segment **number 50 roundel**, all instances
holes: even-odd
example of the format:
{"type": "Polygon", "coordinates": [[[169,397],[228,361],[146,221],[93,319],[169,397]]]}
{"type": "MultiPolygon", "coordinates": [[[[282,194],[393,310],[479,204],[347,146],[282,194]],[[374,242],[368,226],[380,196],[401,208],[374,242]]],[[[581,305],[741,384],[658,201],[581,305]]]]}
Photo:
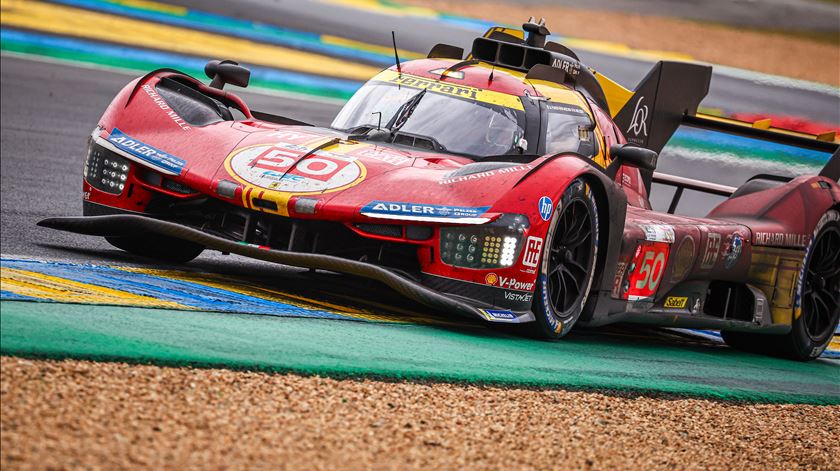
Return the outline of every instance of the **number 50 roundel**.
{"type": "Polygon", "coordinates": [[[232,175],[243,183],[248,183],[264,189],[293,193],[317,193],[333,191],[358,184],[365,176],[365,169],[356,158],[328,152],[318,152],[303,159],[306,149],[295,148],[279,145],[258,145],[236,150],[228,159],[227,166],[232,175]]]}
{"type": "Polygon", "coordinates": [[[636,300],[650,298],[654,296],[658,288],[666,267],[670,248],[670,244],[663,242],[653,242],[647,241],[640,244],[637,250],[633,261],[634,269],[628,278],[629,286],[627,293],[628,300],[636,300]]]}

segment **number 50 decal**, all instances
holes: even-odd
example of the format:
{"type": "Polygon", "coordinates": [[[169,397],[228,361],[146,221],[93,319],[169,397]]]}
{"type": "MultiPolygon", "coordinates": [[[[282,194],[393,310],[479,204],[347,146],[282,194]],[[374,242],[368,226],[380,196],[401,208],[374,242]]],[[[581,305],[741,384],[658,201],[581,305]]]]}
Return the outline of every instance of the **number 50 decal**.
{"type": "Polygon", "coordinates": [[[662,242],[651,242],[647,241],[640,244],[633,261],[634,269],[628,278],[629,286],[627,293],[627,298],[631,300],[635,300],[653,297],[656,292],[665,271],[669,254],[670,244],[662,242]]]}

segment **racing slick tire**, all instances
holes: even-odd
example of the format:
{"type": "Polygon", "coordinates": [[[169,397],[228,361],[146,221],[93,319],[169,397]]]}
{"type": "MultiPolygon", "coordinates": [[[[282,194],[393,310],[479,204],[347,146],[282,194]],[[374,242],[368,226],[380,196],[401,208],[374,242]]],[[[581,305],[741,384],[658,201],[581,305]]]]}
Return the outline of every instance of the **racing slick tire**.
{"type": "Polygon", "coordinates": [[[595,274],[598,246],[599,223],[595,196],[590,186],[580,178],[572,181],[562,195],[550,223],[537,280],[534,300],[532,308],[537,321],[528,324],[529,334],[538,338],[557,339],[567,334],[581,315],[590,293],[595,274]]]}
{"type": "Polygon", "coordinates": [[[204,247],[195,243],[175,238],[154,234],[144,234],[139,236],[119,237],[106,237],[105,239],[112,245],[127,252],[144,257],[167,262],[184,263],[192,260],[203,252],[204,247]]]}
{"type": "Polygon", "coordinates": [[[824,214],[818,223],[806,251],[796,290],[797,308],[790,332],[781,336],[725,331],[721,332],[724,341],[733,348],[803,361],[808,361],[819,357],[829,344],[840,321],[840,210],[830,210],[824,214]]]}

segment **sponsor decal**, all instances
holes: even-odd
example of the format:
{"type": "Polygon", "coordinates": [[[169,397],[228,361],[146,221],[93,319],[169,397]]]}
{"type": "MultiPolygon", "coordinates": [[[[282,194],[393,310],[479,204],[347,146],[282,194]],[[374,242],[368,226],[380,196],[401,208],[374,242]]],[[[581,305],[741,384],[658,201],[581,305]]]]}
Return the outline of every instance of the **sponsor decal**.
{"type": "Polygon", "coordinates": [[[498,320],[511,321],[516,319],[515,315],[512,311],[508,310],[479,309],[485,316],[489,320],[498,320]]]}
{"type": "Polygon", "coordinates": [[[705,250],[703,256],[700,267],[702,269],[711,269],[717,261],[721,245],[721,235],[717,233],[708,233],[705,250]]]}
{"type": "Polygon", "coordinates": [[[695,250],[695,243],[692,236],[688,235],[682,240],[676,253],[672,273],[672,278],[675,282],[681,280],[688,272],[691,267],[694,260],[695,250]]]}
{"type": "Polygon", "coordinates": [[[366,171],[356,158],[323,151],[317,151],[302,159],[311,149],[300,145],[278,143],[273,145],[258,145],[235,150],[229,158],[227,164],[230,171],[240,181],[262,188],[295,194],[320,193],[337,190],[356,185],[364,179],[366,171]]]}
{"type": "Polygon", "coordinates": [[[724,266],[726,269],[730,269],[735,266],[742,252],[743,244],[743,239],[739,234],[735,233],[730,236],[723,256],[724,262],[724,266]]]}
{"type": "Polygon", "coordinates": [[[373,160],[396,166],[407,164],[413,160],[413,158],[393,152],[386,148],[372,147],[367,146],[350,151],[346,155],[360,158],[373,160]]]}
{"type": "Polygon", "coordinates": [[[627,300],[642,300],[654,296],[663,277],[669,255],[670,245],[664,242],[653,242],[647,241],[641,243],[637,249],[633,262],[633,268],[628,279],[629,287],[627,294],[627,300]]]}
{"type": "Polygon", "coordinates": [[[267,134],[267,137],[277,138],[281,142],[293,144],[301,144],[318,139],[323,139],[325,136],[317,134],[305,132],[288,130],[279,130],[267,134]]]}
{"type": "Polygon", "coordinates": [[[443,186],[444,185],[482,179],[497,175],[501,175],[529,170],[533,168],[531,165],[519,165],[517,166],[491,170],[467,175],[463,175],[449,178],[445,177],[437,182],[443,186]]]}
{"type": "Polygon", "coordinates": [[[465,76],[463,70],[450,70],[446,68],[439,68],[428,71],[430,72],[428,73],[458,80],[463,80],[465,76]]]}
{"type": "Polygon", "coordinates": [[[512,291],[504,291],[504,295],[505,299],[509,301],[520,302],[531,302],[533,297],[532,293],[524,293],[512,291]]]}
{"type": "Polygon", "coordinates": [[[186,121],[181,118],[166,102],[154,89],[151,85],[147,84],[141,87],[158,107],[184,131],[189,131],[191,128],[186,121]]]}
{"type": "Polygon", "coordinates": [[[367,215],[411,216],[423,216],[437,218],[453,219],[466,218],[476,218],[482,215],[490,208],[489,206],[479,207],[470,207],[424,204],[401,202],[372,201],[362,208],[361,213],[367,215]]]}
{"type": "Polygon", "coordinates": [[[687,307],[688,297],[667,297],[664,303],[664,308],[677,309],[683,309],[687,307]]]}
{"type": "Polygon", "coordinates": [[[554,311],[548,297],[548,284],[546,275],[541,274],[537,280],[541,287],[541,296],[540,298],[545,316],[550,328],[556,333],[560,332],[563,328],[563,323],[557,319],[553,313],[554,311]]]}
{"type": "Polygon", "coordinates": [[[541,251],[543,244],[543,239],[538,237],[529,236],[526,241],[525,248],[523,252],[522,265],[533,268],[537,267],[539,263],[541,251]]]}
{"type": "Polygon", "coordinates": [[[475,100],[478,98],[479,89],[471,87],[459,85],[449,84],[430,79],[413,76],[406,74],[402,74],[389,80],[389,82],[411,87],[418,88],[453,96],[475,100]]]}
{"type": "Polygon", "coordinates": [[[771,246],[798,247],[803,247],[808,243],[810,238],[807,234],[781,233],[755,232],[754,245],[771,246]]]}
{"type": "Polygon", "coordinates": [[[669,225],[659,224],[650,224],[648,225],[641,225],[642,230],[644,231],[646,240],[656,242],[660,242],[673,243],[675,239],[675,233],[673,227],[669,225]]]}
{"type": "Polygon", "coordinates": [[[627,131],[632,133],[637,137],[640,135],[647,137],[647,121],[649,109],[647,105],[641,105],[645,97],[641,96],[636,103],[631,121],[631,124],[627,131]]]}
{"type": "Polygon", "coordinates": [[[548,221],[551,217],[553,209],[553,202],[550,197],[544,196],[539,199],[538,204],[538,210],[541,217],[544,221],[548,221]]]}
{"type": "Polygon", "coordinates": [[[626,173],[622,172],[622,185],[626,187],[632,187],[633,185],[633,181],[630,175],[626,173]]]}
{"type": "Polygon", "coordinates": [[[588,114],[581,108],[577,106],[565,104],[555,103],[550,102],[546,104],[546,109],[551,112],[588,117],[588,114]]]}
{"type": "Polygon", "coordinates": [[[187,162],[150,145],[146,144],[123,133],[117,127],[106,140],[117,148],[130,154],[147,163],[176,175],[180,175],[187,162]]]}
{"type": "Polygon", "coordinates": [[[624,262],[618,262],[614,279],[612,293],[613,297],[619,297],[620,293],[620,288],[628,265],[624,262]]]}
{"type": "Polygon", "coordinates": [[[513,109],[524,110],[521,99],[517,96],[491,90],[483,89],[411,75],[405,72],[401,73],[391,70],[384,70],[371,80],[396,84],[416,89],[425,89],[430,92],[447,95],[458,98],[502,106],[513,109]]]}
{"type": "Polygon", "coordinates": [[[557,68],[561,70],[570,77],[575,78],[580,74],[580,63],[576,61],[571,61],[566,59],[558,58],[553,58],[552,63],[552,67],[557,68]]]}
{"type": "Polygon", "coordinates": [[[488,273],[485,277],[485,282],[486,284],[512,290],[527,291],[533,291],[534,287],[534,283],[532,282],[528,283],[519,281],[512,277],[499,276],[494,273],[488,273]]]}

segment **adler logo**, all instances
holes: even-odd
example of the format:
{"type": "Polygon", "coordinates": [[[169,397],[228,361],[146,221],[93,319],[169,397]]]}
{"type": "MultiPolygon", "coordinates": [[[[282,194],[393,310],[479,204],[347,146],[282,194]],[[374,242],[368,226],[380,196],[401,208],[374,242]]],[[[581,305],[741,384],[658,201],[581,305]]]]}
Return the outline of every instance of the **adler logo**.
{"type": "Polygon", "coordinates": [[[400,203],[378,203],[374,205],[373,209],[379,211],[398,212],[402,213],[425,214],[434,214],[435,208],[430,206],[426,206],[400,203]]]}
{"type": "Polygon", "coordinates": [[[636,103],[630,127],[628,128],[628,132],[632,132],[636,136],[642,135],[647,137],[648,133],[647,128],[647,121],[649,110],[647,105],[641,105],[644,98],[642,95],[636,103]]]}

